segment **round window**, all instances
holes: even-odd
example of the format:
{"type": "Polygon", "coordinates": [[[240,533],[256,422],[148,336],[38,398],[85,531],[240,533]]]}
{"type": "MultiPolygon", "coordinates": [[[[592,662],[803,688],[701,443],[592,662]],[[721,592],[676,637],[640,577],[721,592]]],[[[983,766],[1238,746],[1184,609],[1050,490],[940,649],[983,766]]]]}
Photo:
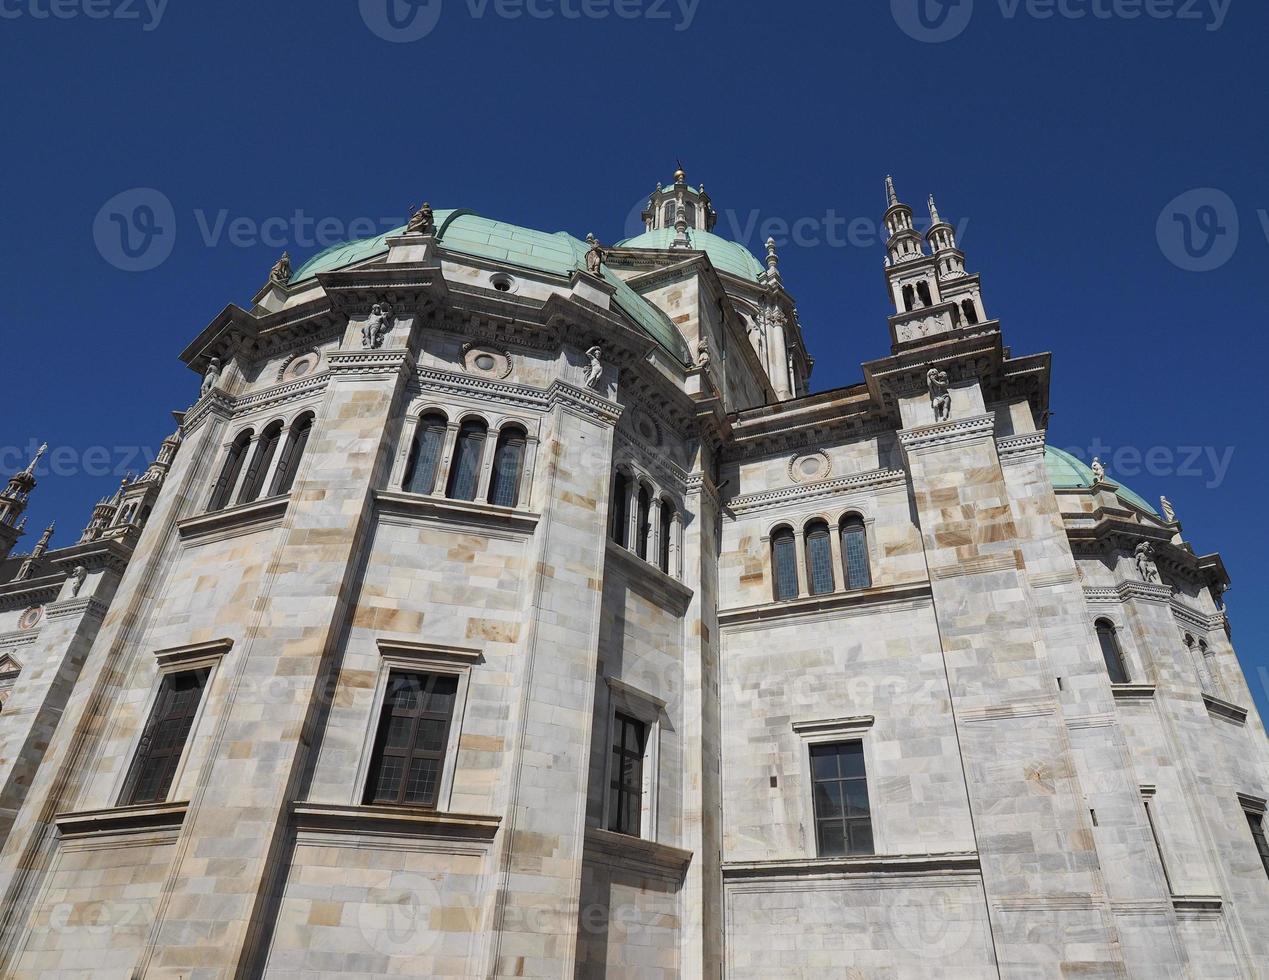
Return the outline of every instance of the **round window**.
{"type": "Polygon", "coordinates": [[[494,357],[488,354],[480,354],[474,359],[475,366],[481,370],[490,371],[494,369],[496,365],[494,357]]]}
{"type": "Polygon", "coordinates": [[[43,607],[39,606],[34,606],[24,611],[19,620],[19,627],[24,630],[28,630],[33,628],[39,624],[43,617],[43,607]]]}

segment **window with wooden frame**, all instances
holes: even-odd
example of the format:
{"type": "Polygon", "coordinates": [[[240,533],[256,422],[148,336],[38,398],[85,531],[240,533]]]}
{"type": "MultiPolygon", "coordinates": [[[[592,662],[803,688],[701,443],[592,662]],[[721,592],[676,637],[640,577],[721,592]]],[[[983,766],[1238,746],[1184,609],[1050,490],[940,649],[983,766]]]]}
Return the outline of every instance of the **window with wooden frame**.
{"type": "Polygon", "coordinates": [[[848,741],[839,743],[814,744],[809,747],[817,845],[820,856],[868,855],[875,853],[863,745],[862,741],[848,741]]]}
{"type": "Polygon", "coordinates": [[[455,675],[394,671],[388,676],[364,800],[368,804],[407,805],[436,809],[459,681],[455,675]]]}
{"type": "Polygon", "coordinates": [[[183,754],[211,672],[208,666],[166,674],[162,679],[157,697],[139,743],[120,798],[120,806],[141,805],[166,801],[183,754]]]}
{"type": "Polygon", "coordinates": [[[649,731],[649,725],[621,711],[614,715],[609,786],[608,829],[614,832],[636,837],[641,837],[645,772],[644,770],[649,731]]]}

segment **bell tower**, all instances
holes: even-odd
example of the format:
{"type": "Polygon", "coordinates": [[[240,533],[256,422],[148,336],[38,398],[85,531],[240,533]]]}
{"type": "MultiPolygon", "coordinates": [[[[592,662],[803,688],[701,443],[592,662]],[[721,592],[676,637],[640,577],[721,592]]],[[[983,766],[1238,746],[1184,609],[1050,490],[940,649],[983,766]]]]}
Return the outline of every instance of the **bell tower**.
{"type": "Polygon", "coordinates": [[[978,327],[988,321],[982,302],[979,276],[965,271],[965,256],[958,246],[955,228],[939,214],[933,195],[928,198],[930,225],[924,236],[914,227],[912,209],[898,199],[893,179],[886,177],[887,208],[883,220],[888,232],[886,267],[887,284],[897,313],[889,318],[894,346],[898,348],[955,331],[978,327]]]}
{"type": "Polygon", "coordinates": [[[21,518],[26,508],[30,494],[36,485],[35,468],[48,448],[46,444],[41,446],[27,467],[11,477],[6,488],[0,492],[0,561],[8,557],[17,540],[23,533],[21,518]]]}

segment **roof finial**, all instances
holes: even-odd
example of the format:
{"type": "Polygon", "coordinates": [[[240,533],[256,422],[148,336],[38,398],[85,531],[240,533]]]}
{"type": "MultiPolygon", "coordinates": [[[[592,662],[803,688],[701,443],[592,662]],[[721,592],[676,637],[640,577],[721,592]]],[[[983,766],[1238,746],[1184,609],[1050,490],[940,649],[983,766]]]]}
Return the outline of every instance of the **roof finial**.
{"type": "Polygon", "coordinates": [[[676,158],[676,166],[677,168],[674,174],[674,181],[676,185],[682,185],[686,183],[686,175],[681,160],[676,158]]]}
{"type": "Polygon", "coordinates": [[[929,209],[932,224],[936,225],[941,223],[941,221],[935,201],[934,195],[930,194],[928,199],[929,209]]]}
{"type": "Polygon", "coordinates": [[[23,472],[24,475],[33,476],[35,468],[42,457],[48,450],[48,443],[43,443],[38,449],[30,463],[23,472]]]}
{"type": "Polygon", "coordinates": [[[899,203],[892,176],[887,175],[885,179],[886,183],[887,201],[888,207],[893,207],[899,203]]]}

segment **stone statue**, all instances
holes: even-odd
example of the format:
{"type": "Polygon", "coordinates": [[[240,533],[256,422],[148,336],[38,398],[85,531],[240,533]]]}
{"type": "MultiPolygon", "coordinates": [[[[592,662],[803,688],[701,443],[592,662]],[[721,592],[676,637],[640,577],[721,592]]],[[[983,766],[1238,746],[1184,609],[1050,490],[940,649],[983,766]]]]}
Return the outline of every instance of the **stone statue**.
{"type": "Polygon", "coordinates": [[[1166,496],[1161,496],[1160,500],[1162,512],[1165,519],[1168,523],[1176,523],[1177,519],[1176,513],[1173,506],[1166,496]]]}
{"type": "Polygon", "coordinates": [[[585,386],[590,389],[598,391],[603,373],[604,367],[601,361],[602,349],[598,346],[592,346],[586,353],[589,360],[589,366],[585,381],[585,386]]]}
{"type": "Polygon", "coordinates": [[[602,266],[606,260],[606,251],[591,232],[586,239],[587,243],[591,246],[586,255],[587,270],[593,275],[600,275],[602,266]]]}
{"type": "Polygon", "coordinates": [[[284,251],[282,255],[274,265],[270,273],[270,281],[283,285],[289,284],[292,276],[292,269],[289,251],[284,251]]]}
{"type": "Polygon", "coordinates": [[[434,213],[429,203],[424,202],[420,208],[412,214],[406,228],[406,234],[431,234],[435,232],[434,213]]]}
{"type": "Polygon", "coordinates": [[[949,420],[951,413],[951,397],[949,389],[950,380],[947,373],[937,368],[931,367],[926,377],[936,421],[941,423],[949,420]]]}
{"type": "Polygon", "coordinates": [[[213,357],[210,361],[201,386],[200,397],[205,396],[216,387],[220,379],[222,371],[220,359],[213,357]]]}
{"type": "Polygon", "coordinates": [[[707,336],[701,335],[696,344],[696,363],[698,368],[703,369],[708,369],[712,362],[707,336]]]}
{"type": "Polygon", "coordinates": [[[1106,477],[1106,470],[1099,457],[1094,457],[1091,467],[1096,483],[1104,482],[1106,477]]]}
{"type": "Polygon", "coordinates": [[[68,576],[72,582],[71,593],[72,597],[77,597],[80,593],[88,575],[88,571],[86,567],[82,565],[76,565],[68,576]]]}
{"type": "Polygon", "coordinates": [[[1135,550],[1135,560],[1137,569],[1143,580],[1148,583],[1159,583],[1161,579],[1154,558],[1154,548],[1150,543],[1142,541],[1135,550]]]}
{"type": "Polygon", "coordinates": [[[378,349],[382,346],[385,335],[390,331],[392,325],[393,309],[389,304],[375,304],[372,308],[370,315],[362,330],[362,341],[364,349],[378,349]]]}

